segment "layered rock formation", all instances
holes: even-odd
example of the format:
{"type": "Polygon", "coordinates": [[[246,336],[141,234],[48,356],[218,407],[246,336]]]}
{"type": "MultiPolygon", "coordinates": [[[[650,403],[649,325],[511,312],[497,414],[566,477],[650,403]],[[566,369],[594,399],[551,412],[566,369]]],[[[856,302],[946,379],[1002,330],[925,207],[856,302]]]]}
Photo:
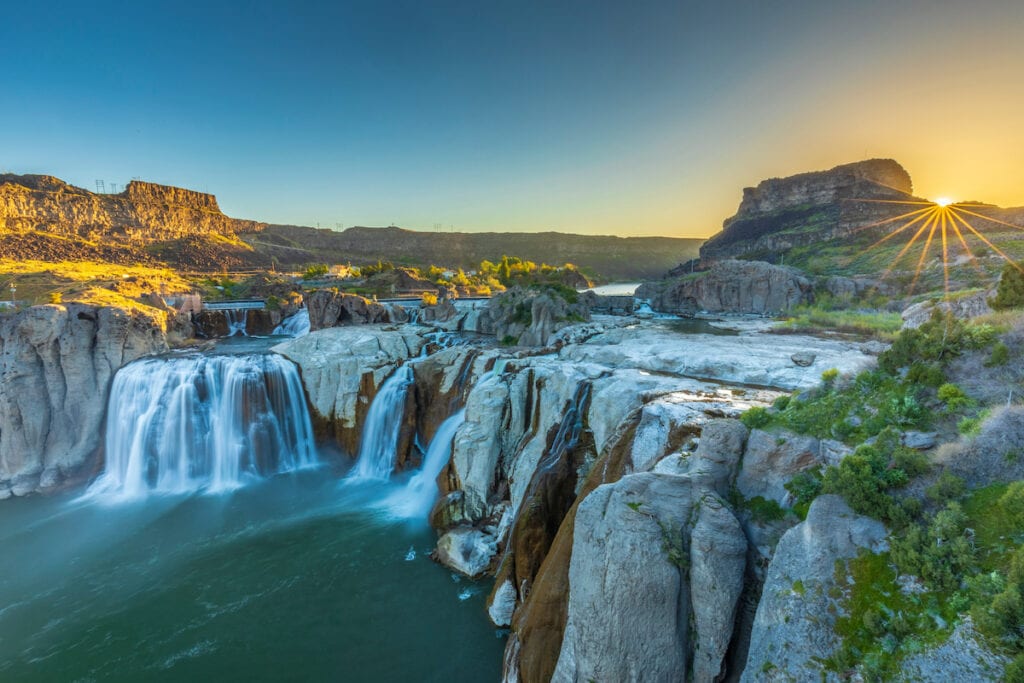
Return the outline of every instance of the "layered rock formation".
{"type": "Polygon", "coordinates": [[[107,307],[70,304],[37,306],[0,319],[0,497],[51,488],[67,480],[87,475],[99,465],[98,453],[110,384],[118,368],[140,357],[166,351],[166,316],[160,312],[146,313],[107,307]]]}
{"type": "Polygon", "coordinates": [[[700,257],[703,264],[737,257],[756,258],[785,251],[794,247],[844,238],[862,227],[907,212],[897,206],[869,200],[923,201],[914,197],[910,176],[896,161],[889,159],[873,159],[839,166],[829,170],[762,181],[756,188],[746,188],[737,213],[723,223],[723,229],[701,246],[700,257]]]}
{"type": "Polygon", "coordinates": [[[132,180],[122,193],[99,194],[75,187],[51,176],[0,174],[0,254],[16,258],[35,258],[45,260],[65,260],[88,259],[133,263],[152,260],[151,254],[186,267],[208,270],[270,263],[237,238],[237,234],[260,232],[264,226],[258,222],[229,218],[221,212],[214,196],[206,193],[132,180]]]}
{"type": "Polygon", "coordinates": [[[649,300],[654,311],[690,316],[700,312],[721,312],[755,314],[769,314],[783,312],[812,299],[812,283],[795,270],[757,261],[726,260],[716,263],[708,270],[642,284],[635,293],[638,298],[649,300]]]}
{"type": "Polygon", "coordinates": [[[0,174],[0,231],[13,232],[37,230],[68,237],[82,237],[92,240],[111,235],[154,241],[166,240],[206,233],[229,235],[260,230],[263,225],[256,222],[229,218],[222,213],[213,195],[185,189],[132,180],[122,193],[114,194],[97,194],[68,184],[52,176],[0,174]]]}

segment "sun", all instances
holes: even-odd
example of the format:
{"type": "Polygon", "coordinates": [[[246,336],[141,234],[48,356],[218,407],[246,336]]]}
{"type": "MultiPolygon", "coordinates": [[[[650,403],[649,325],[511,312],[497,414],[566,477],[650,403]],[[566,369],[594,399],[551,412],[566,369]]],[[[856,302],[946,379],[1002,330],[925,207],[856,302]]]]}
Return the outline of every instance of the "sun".
{"type": "Polygon", "coordinates": [[[948,197],[939,197],[934,200],[935,204],[941,207],[946,207],[954,203],[954,200],[948,197]]]}

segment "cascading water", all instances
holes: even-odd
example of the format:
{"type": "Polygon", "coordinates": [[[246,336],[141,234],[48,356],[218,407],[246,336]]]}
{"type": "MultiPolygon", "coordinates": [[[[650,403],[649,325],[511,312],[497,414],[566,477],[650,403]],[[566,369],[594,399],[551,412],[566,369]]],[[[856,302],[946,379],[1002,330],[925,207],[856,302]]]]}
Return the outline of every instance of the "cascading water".
{"type": "Polygon", "coordinates": [[[442,422],[430,443],[423,460],[421,469],[412,476],[403,490],[393,497],[388,504],[389,511],[398,517],[411,518],[427,517],[438,495],[437,479],[451,456],[455,436],[458,429],[465,421],[465,409],[460,409],[442,422]]]}
{"type": "Polygon", "coordinates": [[[310,333],[310,322],[308,309],[302,308],[296,313],[286,318],[273,330],[273,334],[278,335],[285,335],[293,337],[300,337],[310,333]]]}
{"type": "Polygon", "coordinates": [[[141,496],[151,492],[178,493],[203,489],[213,492],[237,487],[246,480],[312,465],[317,461],[312,428],[300,379],[293,363],[275,354],[200,356],[143,359],[125,366],[115,376],[108,405],[105,472],[89,489],[89,495],[141,496]]]}
{"type": "Polygon", "coordinates": [[[385,380],[370,406],[362,431],[357,461],[350,476],[357,479],[388,479],[395,466],[398,440],[403,419],[407,392],[413,381],[413,372],[410,364],[406,363],[385,380]]]}
{"type": "Polygon", "coordinates": [[[228,325],[228,337],[232,337],[237,335],[248,336],[246,329],[247,323],[247,311],[238,309],[226,309],[225,314],[228,325]]]}

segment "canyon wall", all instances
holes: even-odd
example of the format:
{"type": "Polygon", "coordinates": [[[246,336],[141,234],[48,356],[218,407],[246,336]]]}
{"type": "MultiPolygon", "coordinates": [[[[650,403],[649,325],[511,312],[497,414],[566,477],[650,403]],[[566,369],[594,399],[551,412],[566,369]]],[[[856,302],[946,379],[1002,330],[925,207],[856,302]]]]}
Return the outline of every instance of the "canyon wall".
{"type": "Polygon", "coordinates": [[[86,477],[100,465],[98,454],[110,385],[116,370],[135,359],[167,350],[165,313],[155,310],[151,313],[78,304],[36,306],[0,319],[0,498],[53,488],[67,481],[86,477]]]}

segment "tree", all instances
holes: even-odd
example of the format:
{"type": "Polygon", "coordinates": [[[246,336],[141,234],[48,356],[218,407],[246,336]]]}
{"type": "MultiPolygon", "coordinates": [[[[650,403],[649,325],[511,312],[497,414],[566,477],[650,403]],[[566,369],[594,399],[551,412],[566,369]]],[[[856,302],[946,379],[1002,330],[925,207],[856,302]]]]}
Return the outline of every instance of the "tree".
{"type": "Polygon", "coordinates": [[[1016,263],[1010,262],[1004,266],[999,282],[996,296],[989,302],[994,309],[1001,309],[1016,308],[1024,306],[1024,272],[1016,263]]]}

